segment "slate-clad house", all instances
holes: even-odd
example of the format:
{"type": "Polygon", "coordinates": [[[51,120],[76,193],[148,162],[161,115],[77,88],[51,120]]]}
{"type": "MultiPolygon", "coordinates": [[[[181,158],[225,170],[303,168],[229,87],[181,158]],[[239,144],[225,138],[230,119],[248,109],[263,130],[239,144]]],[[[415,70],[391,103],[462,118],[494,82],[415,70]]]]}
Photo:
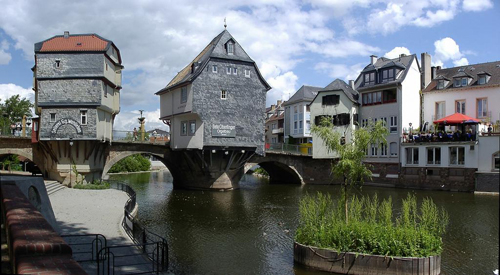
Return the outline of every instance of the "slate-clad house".
{"type": "MultiPolygon", "coordinates": [[[[322,117],[326,117],[333,122],[335,131],[340,133],[346,143],[353,143],[352,133],[358,126],[359,102],[358,103],[359,95],[354,89],[352,80],[351,83],[352,87],[340,79],[336,79],[324,88],[320,90],[310,104],[310,109],[311,119],[315,125],[320,125],[322,117]]],[[[313,149],[312,154],[313,158],[335,158],[336,154],[328,149],[320,138],[313,133],[312,135],[313,141],[313,149]]]]}
{"type": "Polygon", "coordinates": [[[264,149],[264,123],[265,117],[262,112],[265,108],[266,93],[271,88],[260,73],[256,64],[226,29],[218,35],[203,49],[199,55],[175,76],[166,87],[156,93],[160,98],[160,118],[170,126],[171,140],[170,146],[173,150],[188,149],[205,149],[212,150],[231,147],[262,154],[264,149]]]}
{"type": "Polygon", "coordinates": [[[120,112],[119,104],[121,84],[121,72],[122,68],[120,52],[113,42],[94,34],[82,34],[70,35],[67,31],[63,35],[59,35],[35,44],[34,88],[35,94],[35,113],[40,116],[39,140],[59,140],[63,139],[112,141],[112,129],[115,116],[120,112]]]}

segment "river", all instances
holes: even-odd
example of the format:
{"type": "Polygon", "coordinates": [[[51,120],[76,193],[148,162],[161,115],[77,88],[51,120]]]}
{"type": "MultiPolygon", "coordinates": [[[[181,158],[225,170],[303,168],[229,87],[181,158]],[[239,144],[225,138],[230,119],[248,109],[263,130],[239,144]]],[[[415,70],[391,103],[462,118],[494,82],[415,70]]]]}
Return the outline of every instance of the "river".
{"type": "MultiPolygon", "coordinates": [[[[249,175],[245,175],[240,185],[241,189],[226,192],[210,191],[173,190],[172,177],[168,171],[161,172],[117,175],[111,176],[111,180],[119,180],[132,186],[136,192],[139,206],[139,218],[150,230],[165,237],[169,244],[170,271],[175,274],[329,274],[293,264],[293,238],[298,222],[298,204],[302,196],[318,192],[329,193],[335,200],[341,196],[339,186],[323,185],[270,185],[267,179],[249,175]]],[[[372,195],[377,193],[380,199],[392,196],[395,208],[399,210],[401,198],[405,198],[408,192],[412,192],[420,202],[425,197],[431,197],[438,206],[444,206],[450,217],[450,223],[446,234],[443,238],[444,244],[441,269],[443,274],[493,274],[493,270],[498,269],[499,257],[499,196],[468,193],[382,188],[364,186],[360,192],[365,195],[372,195]]]]}

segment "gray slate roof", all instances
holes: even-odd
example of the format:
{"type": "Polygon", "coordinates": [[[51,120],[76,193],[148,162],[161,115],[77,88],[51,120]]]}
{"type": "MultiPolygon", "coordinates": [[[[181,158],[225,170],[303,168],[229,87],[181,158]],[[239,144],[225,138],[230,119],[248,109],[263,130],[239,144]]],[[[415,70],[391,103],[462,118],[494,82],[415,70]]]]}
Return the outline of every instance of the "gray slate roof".
{"type": "Polygon", "coordinates": [[[282,104],[286,106],[299,102],[311,102],[316,96],[319,90],[323,89],[320,87],[309,86],[303,85],[289,100],[282,104]]]}
{"type": "Polygon", "coordinates": [[[359,93],[350,86],[345,82],[343,80],[337,79],[336,79],[325,87],[319,91],[319,93],[323,92],[332,91],[341,91],[353,102],[357,104],[359,103],[359,93]]]}
{"type": "Polygon", "coordinates": [[[358,76],[355,82],[356,83],[355,87],[359,89],[376,87],[380,85],[384,85],[402,82],[405,78],[408,71],[407,68],[411,67],[413,60],[417,61],[415,53],[411,55],[406,55],[402,56],[392,59],[386,58],[384,57],[378,58],[375,64],[368,64],[362,71],[358,76]],[[379,70],[383,68],[388,68],[394,66],[403,69],[402,74],[393,81],[390,82],[380,83],[373,85],[364,87],[362,86],[363,82],[363,77],[364,73],[379,70]]]}
{"type": "Polygon", "coordinates": [[[271,88],[260,73],[256,64],[248,55],[239,44],[226,29],[225,29],[210,42],[200,53],[196,58],[185,67],[169,82],[167,86],[156,93],[159,94],[192,81],[201,73],[208,63],[210,59],[219,59],[232,60],[251,63],[253,64],[261,80],[268,90],[271,88]],[[225,45],[230,39],[234,42],[234,54],[230,55],[226,54],[225,45]],[[196,69],[192,73],[192,64],[198,65],[196,69]]]}
{"type": "Polygon", "coordinates": [[[485,87],[500,86],[500,60],[492,62],[463,66],[437,70],[434,78],[424,90],[423,92],[432,92],[437,90],[437,84],[439,79],[445,79],[450,80],[447,86],[439,91],[455,89],[467,89],[471,87],[485,87]],[[453,87],[453,80],[452,82],[454,76],[461,76],[460,71],[469,76],[473,78],[470,85],[463,87],[453,87]],[[480,85],[478,83],[478,75],[483,75],[481,74],[486,74],[490,75],[490,79],[486,84],[480,85]]]}

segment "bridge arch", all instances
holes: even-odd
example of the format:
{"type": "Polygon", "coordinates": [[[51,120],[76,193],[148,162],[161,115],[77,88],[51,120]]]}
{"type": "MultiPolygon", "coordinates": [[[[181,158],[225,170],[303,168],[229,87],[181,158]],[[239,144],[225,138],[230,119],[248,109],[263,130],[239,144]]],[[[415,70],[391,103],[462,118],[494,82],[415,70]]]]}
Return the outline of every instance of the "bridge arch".
{"type": "Polygon", "coordinates": [[[33,150],[30,148],[0,148],[0,156],[12,154],[13,155],[18,155],[33,161],[33,150]]]}
{"type": "Polygon", "coordinates": [[[107,160],[103,169],[102,178],[105,179],[109,179],[108,171],[113,167],[114,163],[115,164],[119,161],[129,156],[130,156],[138,154],[143,154],[155,156],[157,158],[172,172],[171,165],[164,159],[164,155],[147,151],[120,151],[122,152],[118,152],[112,156],[109,160],[107,160]]]}
{"type": "Polygon", "coordinates": [[[282,162],[277,161],[273,160],[268,161],[254,162],[247,163],[244,170],[245,174],[254,166],[258,165],[264,169],[269,175],[270,183],[273,184],[305,184],[302,176],[297,170],[294,166],[291,166],[282,162]]]}

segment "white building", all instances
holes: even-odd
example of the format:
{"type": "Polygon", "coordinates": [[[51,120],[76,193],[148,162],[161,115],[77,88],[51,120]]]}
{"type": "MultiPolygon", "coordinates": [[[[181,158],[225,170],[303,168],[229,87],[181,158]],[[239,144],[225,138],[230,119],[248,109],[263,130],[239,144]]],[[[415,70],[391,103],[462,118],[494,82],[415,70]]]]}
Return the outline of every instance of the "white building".
{"type": "Polygon", "coordinates": [[[313,100],[317,93],[322,88],[318,87],[308,86],[304,85],[287,101],[283,105],[285,108],[285,120],[284,133],[285,143],[289,142],[290,137],[294,139],[296,144],[307,143],[312,141],[310,130],[311,123],[310,118],[310,113],[308,104],[313,100]]]}
{"type": "MultiPolygon", "coordinates": [[[[350,86],[340,79],[337,79],[319,91],[309,106],[310,106],[311,120],[318,126],[322,118],[326,116],[332,119],[335,131],[340,133],[341,137],[344,137],[346,143],[352,142],[352,132],[356,129],[358,122],[358,110],[359,104],[358,100],[359,96],[357,92],[350,86]]],[[[312,135],[313,143],[313,158],[323,159],[333,158],[337,157],[335,153],[328,150],[323,141],[318,136],[313,133],[312,135]]]]}
{"type": "Polygon", "coordinates": [[[366,161],[374,165],[376,174],[390,174],[390,177],[396,177],[399,161],[399,146],[401,137],[404,129],[411,126],[416,128],[420,122],[420,98],[419,94],[421,87],[421,78],[420,67],[416,55],[401,55],[400,57],[392,59],[382,57],[378,59],[376,56],[371,56],[371,62],[363,70],[356,80],[355,85],[356,89],[359,93],[359,99],[361,104],[360,111],[360,125],[364,127],[370,118],[375,121],[380,120],[384,120],[389,130],[389,134],[387,138],[387,145],[379,144],[373,144],[367,153],[366,161]]]}

